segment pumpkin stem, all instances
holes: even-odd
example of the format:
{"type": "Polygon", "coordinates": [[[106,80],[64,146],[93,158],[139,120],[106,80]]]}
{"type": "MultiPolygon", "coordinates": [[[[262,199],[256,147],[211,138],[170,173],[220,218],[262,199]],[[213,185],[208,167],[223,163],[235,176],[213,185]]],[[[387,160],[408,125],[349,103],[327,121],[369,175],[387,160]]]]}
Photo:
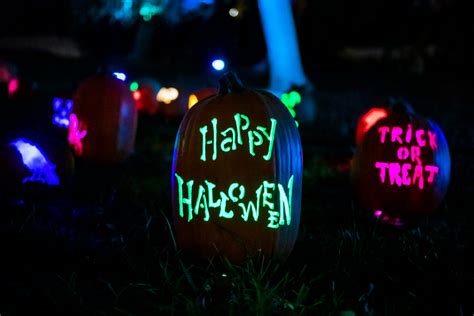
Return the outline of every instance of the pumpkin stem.
{"type": "Polygon", "coordinates": [[[410,103],[407,102],[407,101],[400,97],[396,98],[390,98],[388,103],[393,113],[403,115],[410,115],[414,114],[414,111],[410,103]]]}
{"type": "Polygon", "coordinates": [[[228,94],[234,92],[241,92],[244,90],[244,86],[240,80],[234,72],[230,71],[231,72],[226,73],[223,77],[219,79],[219,94],[228,94]]]}

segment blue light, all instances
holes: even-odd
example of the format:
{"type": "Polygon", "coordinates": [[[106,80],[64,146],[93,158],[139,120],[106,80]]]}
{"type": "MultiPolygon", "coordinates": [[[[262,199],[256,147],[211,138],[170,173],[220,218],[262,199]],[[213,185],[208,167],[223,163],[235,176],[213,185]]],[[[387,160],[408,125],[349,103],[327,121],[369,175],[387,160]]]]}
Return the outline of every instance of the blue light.
{"type": "Polygon", "coordinates": [[[45,183],[49,185],[59,185],[59,178],[55,172],[56,166],[48,160],[38,147],[29,141],[25,139],[19,138],[9,144],[14,146],[21,155],[23,164],[32,172],[32,175],[23,179],[22,183],[29,182],[38,182],[45,183]]]}
{"type": "Polygon", "coordinates": [[[124,73],[118,72],[114,72],[113,75],[118,79],[122,81],[125,81],[126,79],[126,75],[124,73]]]}
{"type": "Polygon", "coordinates": [[[225,62],[221,59],[216,59],[212,61],[212,67],[217,71],[222,71],[225,67],[225,62]]]}

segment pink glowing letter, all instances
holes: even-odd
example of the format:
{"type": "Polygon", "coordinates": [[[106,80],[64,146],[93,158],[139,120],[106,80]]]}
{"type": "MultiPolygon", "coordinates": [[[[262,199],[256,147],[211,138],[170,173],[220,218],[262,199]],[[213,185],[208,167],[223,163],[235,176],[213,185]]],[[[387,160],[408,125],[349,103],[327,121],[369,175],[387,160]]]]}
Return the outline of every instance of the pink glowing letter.
{"type": "Polygon", "coordinates": [[[421,129],[416,131],[416,138],[417,142],[420,147],[424,147],[426,144],[425,138],[424,140],[423,138],[425,134],[425,131],[421,129]]]}
{"type": "Polygon", "coordinates": [[[397,156],[399,160],[406,160],[409,156],[410,155],[409,151],[407,147],[400,147],[397,151],[397,156]]]}
{"type": "Polygon", "coordinates": [[[411,170],[412,166],[410,165],[412,164],[406,163],[402,165],[402,181],[405,186],[410,186],[411,184],[411,179],[410,179],[408,171],[411,170]]]}
{"type": "Polygon", "coordinates": [[[402,179],[400,175],[401,168],[399,163],[390,163],[389,166],[389,173],[390,183],[392,186],[395,182],[396,184],[396,185],[400,187],[402,184],[402,179]]]}
{"type": "Polygon", "coordinates": [[[424,188],[423,168],[423,166],[421,165],[416,165],[415,168],[413,178],[413,184],[415,184],[417,179],[418,177],[419,179],[419,188],[422,189],[424,188]]]}
{"type": "Polygon", "coordinates": [[[421,152],[420,147],[416,146],[412,146],[411,149],[411,161],[421,165],[422,163],[420,158],[421,152]]]}
{"type": "Polygon", "coordinates": [[[375,165],[376,168],[380,168],[380,178],[382,183],[384,183],[385,180],[386,170],[389,166],[388,163],[378,162],[376,162],[375,165]]]}
{"type": "Polygon", "coordinates": [[[400,135],[402,135],[403,131],[401,127],[393,127],[392,130],[391,137],[391,141],[393,142],[397,141],[401,144],[403,144],[403,142],[401,138],[400,139],[400,135]]]}
{"type": "Polygon", "coordinates": [[[435,174],[437,174],[439,171],[439,167],[430,165],[426,165],[428,166],[425,166],[425,170],[429,172],[429,175],[427,180],[429,183],[433,183],[435,174]]]}
{"type": "Polygon", "coordinates": [[[378,128],[378,132],[381,133],[381,137],[380,140],[382,144],[385,142],[385,138],[386,134],[390,131],[390,128],[386,126],[385,126],[378,128]]]}
{"type": "Polygon", "coordinates": [[[436,150],[437,148],[436,138],[436,134],[431,132],[432,131],[428,131],[429,142],[430,146],[433,150],[436,150]]]}

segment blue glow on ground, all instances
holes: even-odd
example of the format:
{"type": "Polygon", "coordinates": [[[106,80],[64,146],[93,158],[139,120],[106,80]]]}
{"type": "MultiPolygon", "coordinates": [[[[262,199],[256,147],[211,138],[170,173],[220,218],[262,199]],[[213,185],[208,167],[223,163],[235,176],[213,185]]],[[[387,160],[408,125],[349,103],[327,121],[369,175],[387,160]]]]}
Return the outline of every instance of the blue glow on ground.
{"type": "Polygon", "coordinates": [[[217,71],[222,71],[225,67],[225,62],[221,59],[216,59],[212,61],[212,67],[217,71]]]}
{"type": "Polygon", "coordinates": [[[19,138],[9,144],[15,147],[22,157],[22,161],[25,166],[32,172],[32,175],[23,179],[22,183],[29,182],[38,182],[45,183],[49,185],[59,185],[59,178],[55,172],[56,166],[48,160],[46,156],[42,153],[40,149],[28,140],[21,138],[19,138]]]}

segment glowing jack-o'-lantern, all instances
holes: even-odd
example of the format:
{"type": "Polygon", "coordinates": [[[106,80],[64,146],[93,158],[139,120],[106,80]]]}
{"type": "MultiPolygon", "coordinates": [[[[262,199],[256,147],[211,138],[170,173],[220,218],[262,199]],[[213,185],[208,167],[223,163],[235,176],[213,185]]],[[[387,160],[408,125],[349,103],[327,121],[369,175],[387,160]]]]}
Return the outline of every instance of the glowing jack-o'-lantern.
{"type": "Polygon", "coordinates": [[[137,110],[128,86],[120,80],[110,75],[97,75],[84,81],[79,87],[74,96],[74,110],[70,117],[70,122],[68,140],[76,155],[84,159],[100,163],[113,163],[123,161],[133,152],[135,140],[137,117],[137,110]]]}
{"type": "Polygon", "coordinates": [[[438,207],[447,190],[450,177],[450,156],[447,142],[440,128],[433,121],[417,116],[408,105],[397,101],[390,108],[378,109],[380,114],[375,115],[375,124],[367,130],[359,142],[352,164],[352,176],[356,197],[363,208],[367,209],[382,220],[396,224],[402,223],[404,219],[417,215],[431,213],[438,207]]]}
{"type": "Polygon", "coordinates": [[[246,257],[260,253],[266,256],[287,256],[293,248],[298,232],[300,215],[302,180],[302,149],[299,135],[295,122],[288,111],[278,98],[266,92],[244,88],[234,74],[230,73],[221,78],[219,93],[195,104],[184,117],[178,132],[174,151],[171,177],[173,213],[177,239],[181,249],[205,257],[220,254],[236,262],[242,262],[246,257]]]}
{"type": "Polygon", "coordinates": [[[0,182],[2,190],[1,195],[6,191],[7,195],[20,195],[24,193],[37,192],[41,192],[45,190],[62,188],[68,185],[74,170],[74,158],[67,145],[53,139],[38,135],[36,132],[23,135],[19,135],[3,139],[0,145],[0,182]]]}

